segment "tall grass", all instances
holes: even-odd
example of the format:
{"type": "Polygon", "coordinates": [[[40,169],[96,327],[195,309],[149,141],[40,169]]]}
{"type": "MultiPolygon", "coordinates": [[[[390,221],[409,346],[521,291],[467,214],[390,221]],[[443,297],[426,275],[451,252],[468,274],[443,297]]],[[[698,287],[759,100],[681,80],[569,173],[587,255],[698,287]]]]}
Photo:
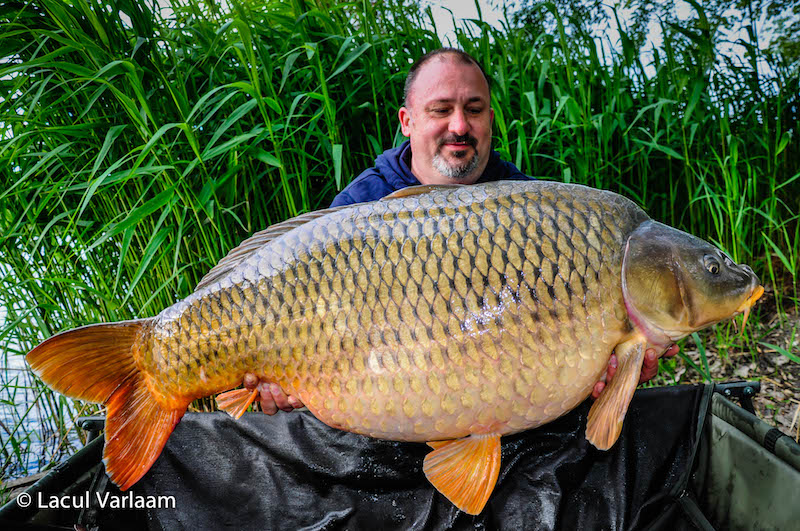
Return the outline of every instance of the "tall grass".
{"type": "MultiPolygon", "coordinates": [[[[411,60],[440,45],[430,13],[409,2],[297,0],[229,3],[229,8],[196,0],[174,0],[163,14],[152,3],[44,0],[0,6],[0,304],[7,312],[0,334],[3,367],[20,366],[22,353],[57,331],[89,323],[150,316],[190,293],[203,274],[242,238],[273,223],[327,205],[335,193],[385,149],[401,142],[395,113],[401,104],[403,79],[411,60]]],[[[770,282],[780,311],[797,311],[799,181],[798,133],[800,87],[797,72],[755,77],[752,64],[723,64],[713,61],[713,34],[665,27],[665,44],[650,64],[642,64],[640,50],[623,36],[620,50],[604,54],[587,33],[564,27],[556,13],[548,12],[560,25],[553,35],[507,25],[499,30],[478,21],[461,22],[456,29],[457,44],[480,60],[492,79],[496,150],[528,174],[615,190],[641,203],[653,217],[715,241],[770,282]],[[684,44],[672,46],[674,34],[684,44]]],[[[22,390],[37,397],[32,408],[9,407],[0,415],[4,477],[56,460],[78,406],[10,370],[1,370],[0,398],[22,390]],[[35,448],[33,440],[52,436],[53,444],[35,448]],[[36,407],[47,428],[36,430],[36,407]]]]}

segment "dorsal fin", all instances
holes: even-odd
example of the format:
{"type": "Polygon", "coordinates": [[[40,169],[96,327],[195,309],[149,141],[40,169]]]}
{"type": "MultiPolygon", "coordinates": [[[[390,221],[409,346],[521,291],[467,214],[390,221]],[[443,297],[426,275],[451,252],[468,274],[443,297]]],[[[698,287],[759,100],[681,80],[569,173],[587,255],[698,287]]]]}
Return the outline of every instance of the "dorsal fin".
{"type": "Polygon", "coordinates": [[[433,191],[446,189],[459,188],[465,186],[460,184],[440,184],[436,185],[420,185],[412,186],[400,189],[380,199],[384,200],[400,198],[418,195],[429,193],[433,191]]]}
{"type": "Polygon", "coordinates": [[[226,275],[246,260],[254,253],[264,245],[295,228],[331,213],[354,205],[345,205],[306,213],[273,225],[257,233],[246,239],[233,249],[210,270],[206,274],[196,286],[195,291],[207,287],[226,275]]]}

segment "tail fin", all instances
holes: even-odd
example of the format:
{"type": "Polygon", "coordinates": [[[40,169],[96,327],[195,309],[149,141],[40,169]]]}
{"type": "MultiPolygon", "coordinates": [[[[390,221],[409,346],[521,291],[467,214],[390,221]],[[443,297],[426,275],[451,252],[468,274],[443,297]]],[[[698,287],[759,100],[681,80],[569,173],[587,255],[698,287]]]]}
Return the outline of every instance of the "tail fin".
{"type": "Polygon", "coordinates": [[[152,395],[135,363],[133,351],[146,337],[151,319],[92,325],[60,333],[46,340],[27,354],[26,359],[36,374],[53,389],[65,395],[78,399],[105,404],[107,408],[104,461],[108,475],[122,490],[126,490],[143,476],[160,454],[169,436],[184,413],[189,401],[178,407],[165,407],[152,395]]]}

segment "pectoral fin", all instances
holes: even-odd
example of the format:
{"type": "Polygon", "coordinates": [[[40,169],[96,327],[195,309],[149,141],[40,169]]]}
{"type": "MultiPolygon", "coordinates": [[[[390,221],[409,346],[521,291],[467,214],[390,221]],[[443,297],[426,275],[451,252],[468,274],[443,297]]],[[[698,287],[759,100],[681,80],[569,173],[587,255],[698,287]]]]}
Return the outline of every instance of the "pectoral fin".
{"type": "Polygon", "coordinates": [[[587,440],[600,450],[607,450],[614,444],[620,435],[624,418],[635,390],[638,384],[643,363],[646,344],[645,338],[637,337],[618,346],[616,352],[619,363],[619,367],[613,379],[590,409],[587,422],[586,435],[587,440]]]}
{"type": "Polygon", "coordinates": [[[258,388],[251,391],[244,389],[237,389],[220,394],[216,398],[217,407],[226,412],[234,418],[239,419],[254,401],[259,393],[258,388]]]}
{"type": "Polygon", "coordinates": [[[428,442],[435,449],[424,458],[423,469],[426,476],[433,486],[461,510],[469,514],[476,515],[482,511],[495,486],[499,473],[501,452],[500,447],[500,436],[495,434],[475,435],[460,439],[450,441],[428,442]]]}

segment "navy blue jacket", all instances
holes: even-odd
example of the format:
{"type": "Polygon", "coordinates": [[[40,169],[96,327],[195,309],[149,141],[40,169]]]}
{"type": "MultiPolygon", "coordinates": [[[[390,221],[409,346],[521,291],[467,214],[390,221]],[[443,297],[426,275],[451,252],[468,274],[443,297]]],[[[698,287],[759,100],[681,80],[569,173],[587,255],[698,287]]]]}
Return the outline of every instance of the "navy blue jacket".
{"type": "MultiPolygon", "coordinates": [[[[412,173],[409,165],[411,158],[410,142],[407,140],[398,147],[387,150],[376,158],[374,167],[368,168],[357,177],[341,192],[333,200],[331,207],[377,200],[391,193],[400,189],[421,184],[412,173]]],[[[500,159],[500,155],[495,151],[491,151],[487,165],[477,183],[501,180],[531,180],[514,165],[500,159]]]]}

